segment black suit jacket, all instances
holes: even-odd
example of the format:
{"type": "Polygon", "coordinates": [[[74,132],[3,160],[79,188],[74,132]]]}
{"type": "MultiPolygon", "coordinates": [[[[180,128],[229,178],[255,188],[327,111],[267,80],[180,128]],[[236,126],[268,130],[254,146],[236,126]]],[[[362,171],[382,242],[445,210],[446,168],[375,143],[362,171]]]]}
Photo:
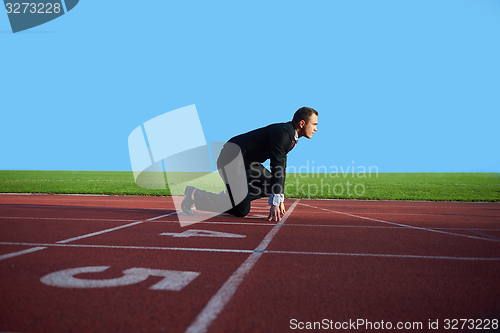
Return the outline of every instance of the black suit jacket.
{"type": "Polygon", "coordinates": [[[271,193],[278,194],[284,193],[283,189],[285,180],[285,175],[287,159],[287,153],[292,149],[295,135],[295,129],[291,121],[286,123],[277,123],[242,134],[232,138],[228,141],[236,144],[240,147],[245,164],[245,168],[248,170],[253,162],[262,163],[269,159],[271,168],[271,193]]]}

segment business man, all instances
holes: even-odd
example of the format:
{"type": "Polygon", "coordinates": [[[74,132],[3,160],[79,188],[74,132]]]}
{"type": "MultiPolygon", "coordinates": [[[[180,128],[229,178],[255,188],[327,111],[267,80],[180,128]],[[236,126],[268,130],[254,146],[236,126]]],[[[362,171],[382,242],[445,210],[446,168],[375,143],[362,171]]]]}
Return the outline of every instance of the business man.
{"type": "Polygon", "coordinates": [[[293,149],[300,137],[306,137],[310,139],[317,130],[318,120],[318,111],[308,107],[302,107],[296,111],[291,122],[272,124],[231,138],[224,146],[217,161],[217,166],[220,174],[226,185],[226,191],[217,194],[204,191],[188,185],[185,190],[185,197],[182,202],[181,207],[186,214],[193,215],[192,209],[193,205],[199,210],[214,212],[225,212],[240,217],[246,216],[250,210],[250,202],[256,199],[269,196],[270,212],[267,221],[281,221],[281,217],[285,214],[284,199],[284,186],[286,174],[287,155],[289,151],[293,149]],[[270,159],[270,172],[261,164],[270,159]]]}

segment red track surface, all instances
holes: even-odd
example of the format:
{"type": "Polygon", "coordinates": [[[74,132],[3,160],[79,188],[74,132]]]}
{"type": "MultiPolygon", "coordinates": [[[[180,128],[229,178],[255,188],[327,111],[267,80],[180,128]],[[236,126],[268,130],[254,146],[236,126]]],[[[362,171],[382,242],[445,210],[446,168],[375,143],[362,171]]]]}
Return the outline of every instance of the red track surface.
{"type": "MultiPolygon", "coordinates": [[[[21,195],[0,195],[0,332],[289,332],[310,322],[320,322],[323,326],[311,331],[336,331],[335,325],[354,331],[370,331],[390,325],[396,331],[398,323],[415,326],[411,331],[428,331],[430,321],[442,331],[456,319],[482,319],[482,327],[495,332],[493,319],[500,320],[500,203],[452,203],[361,201],[293,200],[287,202],[288,212],[282,224],[266,222],[263,218],[267,213],[267,202],[254,202],[251,214],[244,219],[223,215],[183,228],[178,224],[172,198],[140,197],[21,195]],[[104,270],[64,276],[52,274],[70,269],[97,266],[110,267],[104,270]],[[183,274],[179,286],[150,289],[160,283],[177,284],[173,274],[183,274]],[[150,269],[143,278],[124,272],[132,268],[150,269]]],[[[458,321],[459,331],[471,324],[458,321]]]]}

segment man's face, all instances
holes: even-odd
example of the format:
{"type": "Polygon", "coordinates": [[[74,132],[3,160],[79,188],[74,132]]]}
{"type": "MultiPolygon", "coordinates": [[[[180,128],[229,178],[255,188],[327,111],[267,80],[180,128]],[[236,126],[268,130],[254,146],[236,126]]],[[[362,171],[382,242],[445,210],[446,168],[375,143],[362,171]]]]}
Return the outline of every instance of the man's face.
{"type": "Polygon", "coordinates": [[[300,125],[304,125],[301,128],[301,133],[299,133],[299,136],[304,136],[310,139],[311,139],[313,135],[317,130],[318,121],[318,117],[317,115],[313,113],[309,118],[308,122],[303,121],[304,123],[300,125]]]}

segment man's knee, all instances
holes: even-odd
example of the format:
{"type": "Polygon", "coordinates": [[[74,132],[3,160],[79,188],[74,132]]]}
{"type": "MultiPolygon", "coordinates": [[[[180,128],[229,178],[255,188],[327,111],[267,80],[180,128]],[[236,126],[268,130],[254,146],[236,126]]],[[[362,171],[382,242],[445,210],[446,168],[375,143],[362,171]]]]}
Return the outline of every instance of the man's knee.
{"type": "Polygon", "coordinates": [[[245,211],[235,210],[232,215],[234,215],[236,217],[244,217],[248,215],[249,211],[245,211]]]}
{"type": "Polygon", "coordinates": [[[244,217],[248,215],[250,211],[251,206],[250,206],[249,202],[242,202],[231,210],[231,214],[237,217],[244,217]]]}

